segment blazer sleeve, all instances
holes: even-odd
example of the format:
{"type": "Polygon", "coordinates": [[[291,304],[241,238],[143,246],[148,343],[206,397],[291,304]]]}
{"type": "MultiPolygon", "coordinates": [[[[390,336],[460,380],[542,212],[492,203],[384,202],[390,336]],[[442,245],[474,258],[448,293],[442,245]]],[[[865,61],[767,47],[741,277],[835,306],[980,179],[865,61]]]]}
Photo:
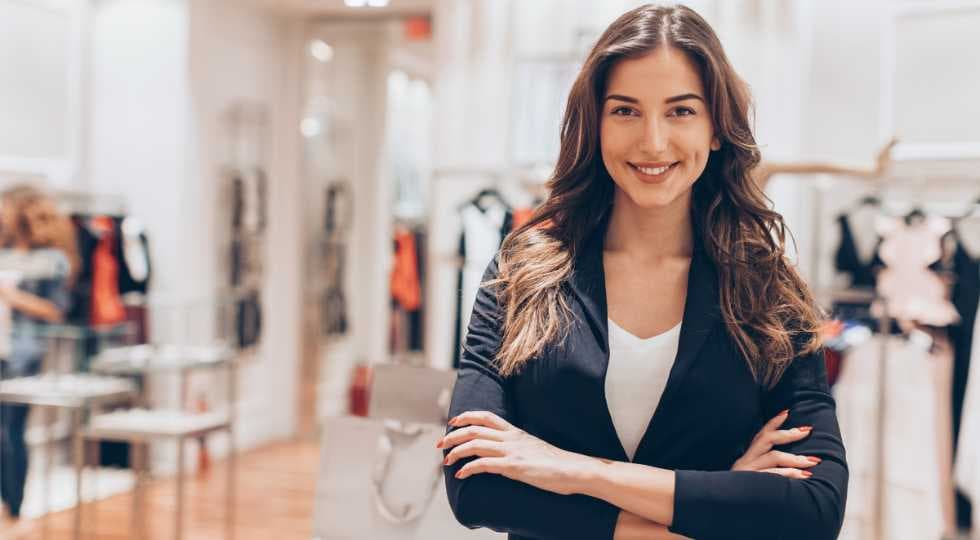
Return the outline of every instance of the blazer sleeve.
{"type": "MultiPolygon", "coordinates": [[[[468,528],[486,527],[496,531],[537,539],[612,539],[619,513],[618,508],[602,500],[582,495],[560,495],[491,473],[476,474],[460,481],[453,476],[463,465],[476,458],[467,458],[444,468],[445,482],[450,506],[457,520],[468,528]]],[[[492,362],[501,345],[501,325],[502,313],[493,290],[481,286],[477,295],[463,346],[450,409],[450,418],[466,411],[481,410],[490,411],[518,426],[508,389],[508,381],[499,375],[492,362]]],[[[497,258],[489,264],[483,280],[495,278],[497,274],[497,258]]]]}
{"type": "Polygon", "coordinates": [[[836,406],[828,385],[823,350],[796,358],[777,385],[765,395],[764,410],[768,419],[784,408],[791,411],[783,429],[808,425],[813,427],[811,434],[802,440],[777,448],[793,454],[819,457],[823,462],[810,469],[814,476],[804,480],[792,479],[769,473],[745,471],[676,471],[672,532],[701,540],[740,538],[766,539],[823,540],[837,539],[842,524],[847,493],[848,473],[845,451],[836,416],[836,406]]]}

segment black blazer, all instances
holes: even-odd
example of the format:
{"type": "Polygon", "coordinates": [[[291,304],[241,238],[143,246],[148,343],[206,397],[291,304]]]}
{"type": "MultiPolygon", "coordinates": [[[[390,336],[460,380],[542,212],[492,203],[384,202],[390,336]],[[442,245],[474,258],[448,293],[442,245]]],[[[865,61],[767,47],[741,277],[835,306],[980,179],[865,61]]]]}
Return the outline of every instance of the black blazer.
{"type": "MultiPolygon", "coordinates": [[[[770,390],[756,383],[721,319],[715,267],[697,241],[690,271],[678,353],[660,402],[634,456],[634,462],[676,471],[672,532],[701,540],[728,539],[762,539],[827,540],[837,537],[843,518],[849,474],[833,400],[827,383],[822,351],[794,359],[777,386],[770,390]],[[785,408],[791,411],[783,429],[811,424],[813,432],[801,441],[779,448],[783,451],[822,458],[809,479],[799,480],[764,472],[729,471],[764,423],[785,408]]],[[[625,462],[629,461],[612,423],[603,387],[609,355],[605,285],[602,254],[605,226],[599,226],[576,256],[567,289],[575,321],[561,346],[550,345],[516,375],[502,379],[490,362],[500,348],[502,311],[492,290],[482,287],[476,299],[462,353],[450,410],[451,417],[470,410],[490,410],[520,428],[564,450],[625,462]]],[[[509,534],[509,539],[612,539],[620,509],[604,501],[583,495],[558,495],[489,472],[458,480],[453,476],[471,457],[444,469],[449,502],[458,521],[469,528],[484,527],[509,534]]],[[[485,280],[497,275],[496,257],[486,271],[485,280]]]]}

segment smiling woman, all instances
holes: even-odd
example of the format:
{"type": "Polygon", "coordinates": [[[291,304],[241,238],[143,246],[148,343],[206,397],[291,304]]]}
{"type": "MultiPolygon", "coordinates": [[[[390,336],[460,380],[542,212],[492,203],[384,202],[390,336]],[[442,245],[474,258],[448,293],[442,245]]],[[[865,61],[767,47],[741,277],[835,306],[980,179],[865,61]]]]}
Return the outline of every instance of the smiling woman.
{"type": "Polygon", "coordinates": [[[446,450],[446,483],[451,506],[461,524],[507,532],[511,538],[679,538],[828,539],[837,537],[844,511],[848,471],[817,332],[821,317],[808,288],[785,257],[785,226],[751,176],[760,159],[749,121],[750,97],[708,24],[689,8],[644,6],[622,15],[600,37],[572,88],[562,125],[559,160],[550,180],[550,195],[528,223],[509,236],[488,268],[471,317],[451,407],[450,429],[439,445],[446,450]]]}

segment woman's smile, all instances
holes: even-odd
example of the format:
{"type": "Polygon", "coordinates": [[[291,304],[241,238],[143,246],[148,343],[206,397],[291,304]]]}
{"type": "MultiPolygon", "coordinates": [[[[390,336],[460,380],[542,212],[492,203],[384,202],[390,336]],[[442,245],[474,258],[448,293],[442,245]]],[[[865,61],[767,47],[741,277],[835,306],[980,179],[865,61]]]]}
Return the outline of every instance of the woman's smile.
{"type": "Polygon", "coordinates": [[[672,172],[680,162],[677,161],[673,162],[662,162],[653,164],[647,163],[628,163],[637,178],[642,182],[649,184],[659,184],[665,182],[672,172]]]}

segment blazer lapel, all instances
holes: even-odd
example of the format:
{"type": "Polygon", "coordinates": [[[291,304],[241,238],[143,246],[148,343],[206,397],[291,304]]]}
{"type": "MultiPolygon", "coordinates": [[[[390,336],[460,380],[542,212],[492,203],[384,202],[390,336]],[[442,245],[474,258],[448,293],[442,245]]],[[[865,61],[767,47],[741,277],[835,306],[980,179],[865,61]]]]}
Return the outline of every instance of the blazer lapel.
{"type": "MultiPolygon", "coordinates": [[[[695,247],[689,271],[684,311],[677,355],[670,372],[665,390],[634,457],[640,456],[645,446],[649,445],[654,423],[667,405],[676,395],[706,339],[721,316],[720,312],[717,276],[713,263],[703,248],[702,237],[695,231],[695,247]]],[[[571,289],[581,302],[588,324],[604,354],[595,360],[601,364],[602,381],[598,381],[608,419],[607,434],[617,441],[622,461],[626,461],[627,457],[608,411],[608,404],[605,397],[605,376],[608,369],[609,354],[608,333],[608,313],[603,262],[603,246],[608,217],[601,223],[575,256],[574,266],[569,282],[571,289]]]]}
{"type": "Polygon", "coordinates": [[[713,262],[704,250],[700,238],[696,236],[696,243],[688,278],[687,292],[677,355],[670,371],[665,389],[634,455],[634,460],[641,459],[645,462],[649,461],[645,454],[656,437],[656,426],[663,425],[665,414],[670,414],[670,404],[682,390],[684,380],[694,364],[703,345],[721,317],[717,277],[713,262]]]}

